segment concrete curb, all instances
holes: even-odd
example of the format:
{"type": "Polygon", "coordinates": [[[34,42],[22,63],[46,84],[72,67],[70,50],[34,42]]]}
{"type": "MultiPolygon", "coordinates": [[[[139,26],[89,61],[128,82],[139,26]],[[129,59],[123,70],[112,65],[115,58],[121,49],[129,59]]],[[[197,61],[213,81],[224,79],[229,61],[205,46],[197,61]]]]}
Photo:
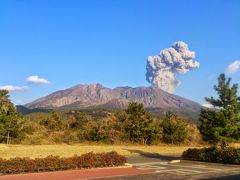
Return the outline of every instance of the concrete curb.
{"type": "Polygon", "coordinates": [[[180,163],[182,161],[180,160],[171,160],[170,162],[169,160],[169,164],[173,164],[180,163]]]}
{"type": "Polygon", "coordinates": [[[185,160],[181,160],[181,162],[189,163],[204,164],[218,165],[223,166],[229,166],[236,167],[240,167],[240,165],[229,164],[215,163],[209,162],[197,161],[185,160]]]}
{"type": "Polygon", "coordinates": [[[157,164],[163,164],[167,165],[168,164],[172,164],[181,163],[182,161],[183,160],[175,159],[177,160],[165,161],[153,162],[151,162],[147,163],[149,162],[145,163],[136,163],[130,164],[132,167],[142,165],[148,164],[152,165],[157,164]]]}
{"type": "MultiPolygon", "coordinates": [[[[92,169],[119,169],[130,168],[134,167],[130,164],[126,163],[122,166],[117,166],[109,167],[95,168],[89,168],[92,169]]],[[[81,170],[85,170],[83,169],[78,169],[81,170]]]]}
{"type": "Polygon", "coordinates": [[[126,163],[125,162],[125,167],[128,168],[132,168],[134,166],[132,164],[126,163]]]}

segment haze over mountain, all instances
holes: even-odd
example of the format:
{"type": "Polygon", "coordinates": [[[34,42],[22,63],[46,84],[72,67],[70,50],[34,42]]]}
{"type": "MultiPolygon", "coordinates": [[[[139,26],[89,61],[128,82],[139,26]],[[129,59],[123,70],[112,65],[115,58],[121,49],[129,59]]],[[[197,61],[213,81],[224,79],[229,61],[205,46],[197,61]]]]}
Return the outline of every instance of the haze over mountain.
{"type": "Polygon", "coordinates": [[[100,84],[91,84],[89,85],[78,85],[68,89],[55,92],[47,96],[25,105],[29,109],[41,108],[46,109],[76,109],[93,108],[116,109],[121,109],[126,108],[129,102],[136,102],[143,103],[146,108],[158,114],[162,114],[169,110],[183,114],[194,114],[198,115],[201,107],[198,103],[192,101],[166,92],[158,88],[152,87],[138,87],[134,88],[130,87],[119,87],[112,89],[105,87],[100,84]]]}

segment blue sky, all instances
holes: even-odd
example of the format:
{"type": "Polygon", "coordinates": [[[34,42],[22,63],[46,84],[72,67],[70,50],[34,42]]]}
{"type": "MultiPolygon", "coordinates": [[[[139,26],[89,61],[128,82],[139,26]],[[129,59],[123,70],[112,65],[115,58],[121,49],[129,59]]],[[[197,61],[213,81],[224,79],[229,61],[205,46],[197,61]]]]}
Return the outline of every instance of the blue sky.
{"type": "MultiPolygon", "coordinates": [[[[145,79],[147,57],[151,55],[157,55],[162,49],[170,47],[174,41],[183,41],[187,43],[190,49],[196,52],[196,58],[201,64],[200,68],[183,75],[177,76],[182,83],[177,89],[175,94],[191,99],[200,103],[204,103],[204,97],[214,95],[213,87],[219,74],[225,71],[229,64],[240,59],[240,0],[171,0],[167,1],[163,0],[58,0],[1,0],[0,5],[0,60],[1,64],[0,79],[0,86],[10,85],[15,86],[26,86],[30,87],[21,91],[10,91],[11,98],[15,104],[23,104],[60,89],[64,89],[78,84],[101,83],[106,87],[127,86],[150,86],[145,79]],[[35,83],[27,81],[26,78],[34,75],[47,80],[52,83],[35,83]]],[[[237,71],[231,74],[234,83],[239,83],[240,73],[237,71]]]]}

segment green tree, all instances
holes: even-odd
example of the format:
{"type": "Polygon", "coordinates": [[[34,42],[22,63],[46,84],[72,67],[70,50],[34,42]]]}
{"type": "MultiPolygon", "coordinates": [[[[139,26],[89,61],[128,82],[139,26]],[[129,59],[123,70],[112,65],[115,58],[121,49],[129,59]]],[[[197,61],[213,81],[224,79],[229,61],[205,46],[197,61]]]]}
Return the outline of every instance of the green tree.
{"type": "Polygon", "coordinates": [[[125,111],[125,113],[120,115],[119,119],[123,124],[123,128],[125,133],[127,137],[130,141],[145,144],[149,144],[159,137],[161,134],[161,128],[157,127],[158,126],[153,126],[153,119],[150,113],[146,112],[143,105],[135,102],[129,103],[128,107],[125,111]]]}
{"type": "Polygon", "coordinates": [[[122,134],[121,129],[120,127],[119,129],[119,122],[118,124],[116,116],[112,115],[109,115],[109,116],[102,119],[98,121],[97,136],[98,141],[102,141],[106,143],[110,143],[112,144],[119,140],[122,134]]]}
{"type": "Polygon", "coordinates": [[[46,126],[45,127],[49,130],[61,130],[63,127],[63,123],[60,117],[59,113],[58,113],[54,111],[51,112],[45,117],[40,121],[40,125],[46,126]]]}
{"type": "Polygon", "coordinates": [[[5,90],[0,90],[0,141],[3,142],[5,141],[8,144],[10,144],[10,140],[11,140],[15,138],[20,138],[22,135],[23,137],[24,129],[24,120],[20,114],[17,111],[15,107],[11,102],[9,99],[8,92],[5,90]]]}
{"type": "Polygon", "coordinates": [[[162,124],[163,132],[163,140],[165,143],[178,144],[182,143],[187,139],[188,135],[188,126],[185,120],[179,116],[170,112],[167,112],[167,113],[161,124],[162,124]]]}
{"type": "MultiPolygon", "coordinates": [[[[77,136],[80,141],[89,140],[91,140],[92,136],[88,133],[90,133],[90,129],[95,128],[95,127],[96,126],[92,127],[93,124],[95,125],[95,123],[92,123],[90,122],[92,121],[91,116],[90,116],[83,112],[79,111],[73,111],[68,113],[68,122],[67,120],[68,127],[70,131],[74,131],[77,132],[78,135],[77,136]]],[[[92,132],[96,132],[95,131],[91,131],[91,133],[93,134],[92,132]]]]}
{"type": "Polygon", "coordinates": [[[240,97],[238,97],[238,85],[236,84],[231,85],[231,78],[226,78],[225,74],[221,74],[218,78],[218,85],[215,85],[214,88],[217,93],[219,97],[216,99],[212,97],[210,98],[205,98],[207,102],[211,104],[214,108],[202,108],[199,120],[200,121],[199,130],[202,135],[204,140],[215,145],[219,145],[224,149],[229,143],[234,141],[239,140],[240,134],[240,97]]]}
{"type": "Polygon", "coordinates": [[[86,125],[90,120],[90,119],[86,113],[78,111],[75,111],[71,113],[69,119],[68,123],[69,127],[69,128],[74,129],[83,129],[84,125],[85,127],[86,125]]]}

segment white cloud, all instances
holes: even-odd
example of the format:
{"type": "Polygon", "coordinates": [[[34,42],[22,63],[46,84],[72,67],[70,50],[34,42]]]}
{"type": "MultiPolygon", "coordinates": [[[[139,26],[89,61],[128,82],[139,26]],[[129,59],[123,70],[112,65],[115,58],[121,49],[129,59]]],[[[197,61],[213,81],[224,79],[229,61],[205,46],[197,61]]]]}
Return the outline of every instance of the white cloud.
{"type": "Polygon", "coordinates": [[[7,85],[5,86],[0,86],[0,90],[15,91],[20,91],[25,90],[29,88],[28,86],[19,86],[7,85]]]}
{"type": "Polygon", "coordinates": [[[43,78],[38,77],[40,76],[35,75],[33,76],[29,76],[26,80],[29,82],[37,84],[50,84],[50,81],[47,80],[43,78]]]}
{"type": "Polygon", "coordinates": [[[240,70],[240,61],[234,61],[233,63],[228,66],[225,72],[227,74],[232,74],[239,70],[240,70]]]}
{"type": "Polygon", "coordinates": [[[213,105],[209,103],[202,104],[203,107],[209,108],[213,108],[213,105]]]}

